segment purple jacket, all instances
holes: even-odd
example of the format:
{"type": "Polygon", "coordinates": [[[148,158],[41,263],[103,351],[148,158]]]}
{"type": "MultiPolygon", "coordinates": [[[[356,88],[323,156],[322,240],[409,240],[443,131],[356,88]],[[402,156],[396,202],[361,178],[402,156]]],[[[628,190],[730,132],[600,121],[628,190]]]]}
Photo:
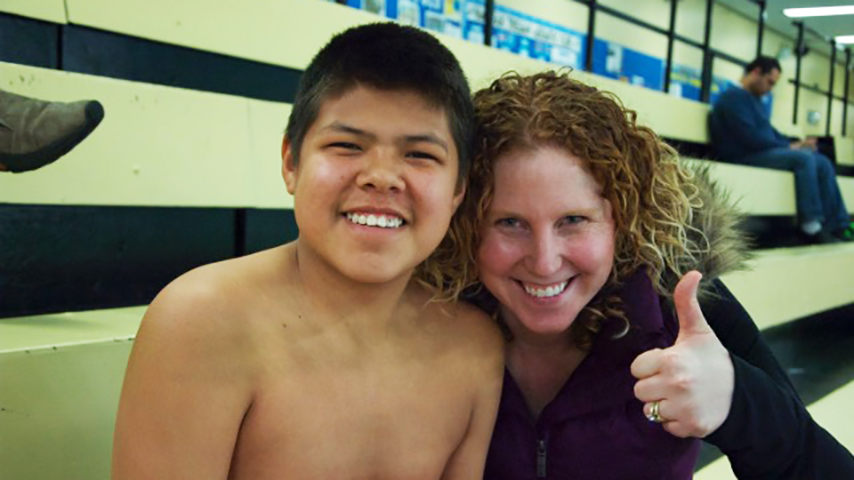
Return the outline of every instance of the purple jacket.
{"type": "Polygon", "coordinates": [[[630,364],[641,353],[652,348],[672,346],[678,332],[678,321],[671,315],[663,314],[659,299],[645,273],[639,272],[628,278],[622,290],[621,297],[632,328],[626,336],[615,340],[611,338],[617,325],[606,325],[596,338],[590,352],[552,401],[543,410],[536,422],[527,410],[521,391],[507,370],[496,424],[488,454],[484,478],[488,480],[563,479],[657,479],[691,479],[699,450],[700,440],[677,438],[644,417],[641,403],[633,395],[635,381],[630,372],[630,364]]]}

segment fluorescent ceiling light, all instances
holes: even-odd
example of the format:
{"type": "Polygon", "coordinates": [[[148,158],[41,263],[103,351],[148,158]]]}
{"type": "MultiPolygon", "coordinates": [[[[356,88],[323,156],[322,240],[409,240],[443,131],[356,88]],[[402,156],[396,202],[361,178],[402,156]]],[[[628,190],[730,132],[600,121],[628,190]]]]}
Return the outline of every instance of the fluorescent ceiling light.
{"type": "Polygon", "coordinates": [[[835,42],[839,44],[854,44],[854,35],[847,35],[845,36],[839,36],[835,37],[835,42]]]}
{"type": "Polygon", "coordinates": [[[846,5],[844,6],[810,7],[806,8],[788,8],[783,10],[784,15],[791,18],[822,16],[850,15],[854,14],[854,5],[846,5]]]}

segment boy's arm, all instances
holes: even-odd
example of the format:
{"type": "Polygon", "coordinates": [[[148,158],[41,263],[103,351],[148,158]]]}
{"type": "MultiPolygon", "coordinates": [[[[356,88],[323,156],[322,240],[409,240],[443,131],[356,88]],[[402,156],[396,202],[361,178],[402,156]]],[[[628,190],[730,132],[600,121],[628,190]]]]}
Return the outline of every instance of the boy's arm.
{"type": "Polygon", "coordinates": [[[209,287],[203,275],[192,272],[168,287],[156,298],[145,315],[131,354],[124,382],[117,418],[114,440],[112,478],[116,480],[141,479],[184,479],[191,478],[226,479],[241,421],[251,401],[245,356],[247,348],[241,348],[238,318],[229,318],[228,307],[209,287]]]}
{"type": "Polygon", "coordinates": [[[471,360],[476,367],[471,369],[473,373],[472,385],[476,386],[474,406],[468,427],[464,438],[449,459],[442,476],[442,480],[467,480],[483,478],[484,467],[500,400],[504,370],[504,339],[497,327],[486,315],[479,311],[477,313],[479,326],[476,330],[478,348],[471,360]]]}

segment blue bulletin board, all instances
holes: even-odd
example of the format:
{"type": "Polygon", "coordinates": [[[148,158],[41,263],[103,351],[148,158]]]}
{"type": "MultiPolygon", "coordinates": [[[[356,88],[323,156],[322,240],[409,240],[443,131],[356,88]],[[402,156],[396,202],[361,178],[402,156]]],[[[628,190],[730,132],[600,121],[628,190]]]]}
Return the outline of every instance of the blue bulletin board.
{"type": "MultiPolygon", "coordinates": [[[[574,68],[581,68],[584,64],[584,49],[585,35],[567,28],[499,5],[495,7],[493,18],[493,46],[497,48],[540,60],[574,68]]],[[[483,32],[483,17],[477,27],[483,32]]],[[[483,37],[481,32],[481,43],[483,37]]]]}
{"type": "MultiPolygon", "coordinates": [[[[701,71],[695,68],[686,66],[674,65],[671,72],[671,94],[685,98],[699,101],[701,88],[701,71]]],[[[713,105],[719,95],[735,84],[727,79],[713,76],[710,95],[710,101],[713,105]]]]}
{"type": "Polygon", "coordinates": [[[464,0],[347,0],[348,6],[378,14],[405,24],[417,26],[462,38],[462,16],[464,0]]]}
{"type": "MultiPolygon", "coordinates": [[[[583,66],[583,55],[584,35],[569,29],[499,5],[495,7],[493,19],[494,46],[515,53],[565,66],[578,68],[583,66]]],[[[405,24],[414,25],[480,44],[484,38],[485,5],[483,0],[347,0],[349,6],[385,16],[405,24]]]]}
{"type": "MultiPolygon", "coordinates": [[[[584,68],[586,52],[586,34],[568,28],[497,4],[493,14],[493,47],[558,65],[579,69],[584,68]]],[[[484,41],[485,0],[348,0],[346,5],[381,15],[405,24],[413,25],[480,44],[484,41]]],[[[595,38],[593,48],[593,73],[652,89],[664,90],[664,60],[645,54],[622,45],[595,38]]],[[[700,70],[691,67],[674,65],[671,74],[671,94],[700,101],[700,70]]],[[[714,76],[711,94],[712,103],[732,82],[714,76]]],[[[770,97],[763,100],[770,110],[770,97]]]]}
{"type": "Polygon", "coordinates": [[[663,90],[663,63],[661,59],[635,51],[613,42],[595,39],[593,50],[593,72],[611,78],[622,80],[631,84],[659,90],[663,90]]]}

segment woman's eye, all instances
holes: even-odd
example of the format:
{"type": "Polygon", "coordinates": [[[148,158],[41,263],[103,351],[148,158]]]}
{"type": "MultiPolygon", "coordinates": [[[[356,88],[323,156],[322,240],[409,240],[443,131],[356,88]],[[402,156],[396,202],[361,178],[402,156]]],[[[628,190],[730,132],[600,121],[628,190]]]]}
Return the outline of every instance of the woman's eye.
{"type": "Polygon", "coordinates": [[[560,226],[568,226],[577,225],[584,222],[586,218],[582,216],[572,215],[568,215],[563,217],[560,222],[560,226]]]}
{"type": "Polygon", "coordinates": [[[495,224],[498,227],[502,228],[513,229],[519,228],[523,225],[518,219],[512,218],[504,218],[496,221],[495,224]]]}

